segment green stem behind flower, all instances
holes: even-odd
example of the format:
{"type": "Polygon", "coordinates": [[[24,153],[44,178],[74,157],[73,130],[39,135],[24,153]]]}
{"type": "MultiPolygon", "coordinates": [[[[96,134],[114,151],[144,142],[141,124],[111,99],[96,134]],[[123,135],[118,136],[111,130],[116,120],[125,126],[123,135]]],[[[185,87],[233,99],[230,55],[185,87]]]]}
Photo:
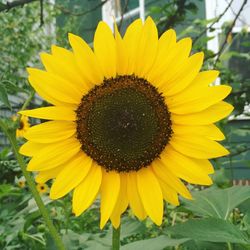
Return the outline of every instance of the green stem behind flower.
{"type": "Polygon", "coordinates": [[[14,153],[19,164],[23,174],[25,178],[33,196],[44,220],[48,228],[50,233],[54,240],[56,245],[59,250],[65,250],[65,248],[61,239],[49,216],[48,212],[36,188],[36,186],[30,174],[26,169],[26,165],[22,156],[20,154],[19,155],[17,142],[13,130],[8,129],[4,122],[0,119],[0,127],[9,140],[12,147],[14,153]]]}
{"type": "Polygon", "coordinates": [[[116,230],[113,226],[112,241],[112,250],[119,250],[120,248],[120,225],[116,230]]]}

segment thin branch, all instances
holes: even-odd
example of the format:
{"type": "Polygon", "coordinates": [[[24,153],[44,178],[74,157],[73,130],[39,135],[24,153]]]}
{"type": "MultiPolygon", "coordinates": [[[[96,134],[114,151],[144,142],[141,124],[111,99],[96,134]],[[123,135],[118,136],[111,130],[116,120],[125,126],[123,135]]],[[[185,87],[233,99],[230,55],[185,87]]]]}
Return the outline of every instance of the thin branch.
{"type": "Polygon", "coordinates": [[[25,5],[26,4],[37,1],[39,0],[15,0],[17,1],[9,2],[7,0],[6,4],[1,4],[0,7],[0,12],[7,11],[8,11],[13,8],[21,6],[21,7],[25,5]]]}
{"type": "Polygon", "coordinates": [[[240,9],[239,10],[232,23],[226,34],[225,40],[224,41],[220,49],[217,54],[217,57],[214,64],[215,66],[218,63],[219,59],[225,48],[228,38],[231,33],[233,28],[235,25],[238,18],[243,10],[245,5],[246,5],[248,0],[244,0],[243,4],[242,4],[240,9]]]}
{"type": "Polygon", "coordinates": [[[201,32],[198,36],[193,39],[193,46],[197,41],[197,40],[203,36],[207,31],[208,30],[210,30],[214,25],[215,24],[221,19],[230,7],[232,4],[234,0],[231,0],[229,4],[228,2],[228,4],[224,11],[218,16],[214,22],[213,22],[201,32]]]}
{"type": "MultiPolygon", "coordinates": [[[[245,25],[247,25],[247,22],[240,17],[237,19],[239,20],[245,25]]],[[[235,16],[236,14],[236,13],[232,7],[231,5],[230,9],[235,16]]],[[[227,4],[229,2],[226,0],[227,4]]]]}
{"type": "Polygon", "coordinates": [[[172,4],[176,5],[176,9],[171,15],[166,18],[162,19],[159,23],[158,21],[157,27],[160,27],[162,24],[163,26],[163,27],[159,33],[159,37],[169,28],[173,27],[176,24],[185,16],[186,10],[186,1],[188,0],[177,0],[172,4]]]}
{"type": "Polygon", "coordinates": [[[44,10],[43,6],[44,8],[43,4],[43,0],[40,0],[40,27],[42,27],[44,23],[44,11],[42,10],[44,10]]]}
{"type": "Polygon", "coordinates": [[[233,157],[240,155],[242,153],[246,152],[250,150],[250,148],[247,148],[240,150],[234,153],[232,153],[228,156],[233,157]]]}
{"type": "Polygon", "coordinates": [[[98,9],[104,5],[108,0],[105,0],[101,2],[92,8],[88,10],[81,12],[72,12],[71,10],[67,9],[64,7],[60,5],[55,5],[55,8],[59,9],[63,14],[67,15],[78,16],[82,16],[92,12],[98,9]]]}

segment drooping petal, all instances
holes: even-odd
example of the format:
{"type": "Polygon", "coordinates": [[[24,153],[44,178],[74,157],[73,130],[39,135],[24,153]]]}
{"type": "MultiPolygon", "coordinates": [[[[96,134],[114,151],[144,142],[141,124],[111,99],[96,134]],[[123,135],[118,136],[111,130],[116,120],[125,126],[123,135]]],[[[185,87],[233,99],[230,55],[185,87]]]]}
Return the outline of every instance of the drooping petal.
{"type": "Polygon", "coordinates": [[[107,172],[103,169],[103,175],[101,187],[101,209],[100,207],[101,215],[100,228],[102,229],[105,225],[110,217],[113,211],[117,201],[120,190],[120,176],[117,172],[113,171],[107,172]]]}
{"type": "Polygon", "coordinates": [[[78,216],[82,213],[92,204],[96,197],[99,191],[101,185],[102,179],[102,172],[101,167],[96,164],[93,161],[93,163],[90,170],[87,175],[79,185],[74,189],[73,196],[73,212],[74,212],[76,216],[78,216]]]}
{"type": "Polygon", "coordinates": [[[232,112],[233,108],[233,106],[225,102],[222,101],[200,112],[198,112],[191,114],[183,115],[171,114],[171,119],[174,124],[191,125],[205,125],[213,123],[218,121],[226,117],[232,112]]]}
{"type": "Polygon", "coordinates": [[[212,140],[208,139],[207,138],[193,135],[184,135],[182,136],[175,136],[171,139],[170,143],[174,149],[181,153],[194,158],[201,159],[209,159],[224,156],[229,154],[228,150],[218,143],[212,140]]]}
{"type": "Polygon", "coordinates": [[[185,198],[190,199],[192,199],[192,197],[190,193],[183,183],[182,184],[181,180],[174,175],[166,168],[161,160],[157,159],[152,162],[152,168],[158,178],[160,179],[185,198]]]}
{"type": "Polygon", "coordinates": [[[72,108],[60,106],[52,106],[48,107],[44,107],[30,110],[26,110],[18,112],[20,114],[35,118],[45,119],[50,120],[54,120],[71,121],[75,121],[76,119],[76,114],[72,108]]]}
{"type": "Polygon", "coordinates": [[[120,225],[121,215],[127,208],[128,204],[127,185],[127,174],[124,174],[120,173],[120,189],[119,196],[118,196],[116,204],[110,218],[113,226],[117,229],[120,225]]]}
{"type": "MultiPolygon", "coordinates": [[[[207,172],[202,167],[202,165],[199,165],[195,160],[195,159],[185,156],[172,149],[172,147],[168,147],[161,155],[161,160],[164,165],[174,174],[178,177],[193,184],[207,185],[211,185],[212,181],[207,172]]],[[[207,160],[202,160],[205,161],[207,160]]]]}
{"type": "Polygon", "coordinates": [[[60,172],[63,169],[62,166],[59,166],[57,167],[43,171],[40,171],[35,178],[35,179],[37,183],[41,183],[41,184],[46,182],[51,179],[55,178],[60,172]]]}
{"type": "Polygon", "coordinates": [[[73,159],[65,163],[61,171],[56,178],[56,180],[54,181],[50,191],[50,198],[53,199],[57,199],[62,197],[65,195],[78,185],[87,175],[91,167],[92,163],[92,159],[86,155],[82,152],[79,152],[73,159]]]}
{"type": "Polygon", "coordinates": [[[38,125],[32,127],[25,133],[24,137],[29,140],[33,142],[42,143],[51,143],[59,141],[64,140],[74,135],[76,131],[76,127],[75,123],[68,121],[50,121],[48,122],[42,123],[38,125]]]}
{"type": "Polygon", "coordinates": [[[164,200],[172,204],[173,205],[177,206],[179,205],[178,194],[177,192],[168,185],[165,183],[160,179],[158,179],[158,181],[160,185],[162,192],[164,200]]]}
{"type": "Polygon", "coordinates": [[[98,25],[95,33],[94,40],[94,51],[101,67],[105,77],[108,78],[115,77],[116,75],[116,45],[114,37],[111,30],[107,24],[105,22],[101,21],[98,25]]]}
{"type": "Polygon", "coordinates": [[[49,144],[41,150],[32,158],[27,167],[28,172],[29,171],[41,171],[53,168],[58,166],[64,163],[69,160],[79,152],[81,146],[77,139],[73,137],[60,142],[49,144]]]}
{"type": "Polygon", "coordinates": [[[137,185],[139,194],[141,198],[142,203],[146,212],[155,224],[160,225],[161,225],[163,216],[163,197],[161,188],[157,179],[150,167],[146,168],[144,168],[140,169],[137,173],[137,185]]]}
{"type": "Polygon", "coordinates": [[[133,212],[140,220],[144,220],[145,219],[147,215],[144,208],[139,194],[138,189],[137,181],[136,172],[131,172],[127,174],[127,188],[129,204],[133,212]]]}

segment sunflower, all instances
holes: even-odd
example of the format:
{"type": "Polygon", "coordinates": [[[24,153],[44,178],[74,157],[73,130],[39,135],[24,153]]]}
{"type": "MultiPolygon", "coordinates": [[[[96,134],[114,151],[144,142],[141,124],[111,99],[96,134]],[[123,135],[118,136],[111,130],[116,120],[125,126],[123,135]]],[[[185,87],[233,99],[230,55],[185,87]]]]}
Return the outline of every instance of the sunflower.
{"type": "MultiPolygon", "coordinates": [[[[24,137],[24,132],[25,134],[30,127],[29,120],[28,122],[28,117],[23,115],[22,115],[20,119],[19,126],[16,130],[16,137],[24,137]]],[[[11,119],[14,121],[18,120],[17,119],[17,117],[15,116],[11,119]]]]}
{"type": "Polygon", "coordinates": [[[47,184],[42,183],[38,183],[36,186],[37,191],[41,194],[45,194],[49,192],[49,189],[47,184]]]}
{"type": "Polygon", "coordinates": [[[101,229],[110,220],[115,228],[119,227],[121,214],[130,206],[135,216],[142,220],[148,216],[159,226],[162,222],[164,200],[174,205],[179,205],[178,195],[192,200],[191,194],[183,182],[210,186],[212,182],[209,176],[214,170],[208,159],[223,156],[230,153],[216,141],[224,140],[224,135],[213,123],[229,115],[234,107],[222,100],[232,91],[228,85],[210,86],[217,77],[219,72],[212,70],[200,72],[203,61],[203,52],[190,55],[191,45],[191,38],[184,38],[177,42],[174,30],[168,30],[158,39],[157,28],[150,16],[144,23],[139,19],[133,22],[122,38],[116,27],[114,35],[106,23],[100,21],[94,36],[93,50],[78,36],[69,33],[69,42],[73,50],[71,51],[52,45],[52,54],[42,53],[41,57],[45,70],[29,68],[29,81],[40,96],[53,105],[20,112],[21,114],[50,121],[31,127],[24,137],[28,140],[21,148],[20,153],[32,157],[27,167],[28,171],[38,171],[37,182],[42,183],[50,179],[55,179],[50,191],[50,199],[58,199],[73,190],[72,208],[76,217],[84,212],[97,198],[101,199],[100,211],[101,215],[100,224],[101,229]]]}
{"type": "Polygon", "coordinates": [[[24,189],[26,185],[26,181],[24,177],[23,176],[19,178],[15,177],[15,182],[19,187],[23,189],[23,187],[24,189]]]}

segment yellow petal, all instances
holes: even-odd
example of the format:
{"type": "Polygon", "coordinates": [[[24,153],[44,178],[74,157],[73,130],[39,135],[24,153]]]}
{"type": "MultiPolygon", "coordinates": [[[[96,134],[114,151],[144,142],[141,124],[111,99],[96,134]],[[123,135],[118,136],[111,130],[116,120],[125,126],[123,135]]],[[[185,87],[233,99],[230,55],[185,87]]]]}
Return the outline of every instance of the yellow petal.
{"type": "Polygon", "coordinates": [[[62,166],[60,166],[47,170],[39,172],[35,179],[37,183],[41,183],[42,184],[46,182],[51,179],[55,178],[60,172],[62,170],[62,166]]]}
{"type": "Polygon", "coordinates": [[[47,72],[37,69],[32,68],[28,68],[29,76],[29,81],[34,88],[45,100],[48,95],[49,100],[51,96],[52,96],[61,101],[65,103],[75,104],[79,104],[82,97],[84,93],[81,88],[78,88],[78,86],[58,76],[51,73],[47,72]],[[38,90],[42,89],[43,93],[40,94],[38,90]],[[45,92],[46,96],[42,96],[45,92]]]}
{"type": "Polygon", "coordinates": [[[229,154],[229,151],[222,146],[218,143],[212,140],[203,137],[192,135],[185,135],[180,136],[175,136],[171,139],[170,143],[174,149],[183,154],[194,158],[201,159],[207,159],[219,157],[224,156],[229,154]]]}
{"type": "Polygon", "coordinates": [[[101,71],[100,65],[95,55],[89,46],[83,39],[78,36],[69,33],[69,40],[71,47],[72,47],[76,62],[81,73],[83,78],[85,79],[85,83],[91,88],[96,84],[102,83],[103,79],[103,75],[101,71]]]}
{"type": "Polygon", "coordinates": [[[175,175],[166,168],[161,160],[157,159],[152,162],[152,168],[156,175],[156,176],[173,189],[184,197],[188,199],[192,199],[192,197],[190,193],[186,187],[181,181],[180,179],[175,176],[175,175]]]}
{"type": "Polygon", "coordinates": [[[145,211],[140,197],[138,192],[137,181],[136,172],[131,172],[127,174],[127,189],[129,204],[133,212],[138,218],[138,219],[143,220],[145,219],[147,215],[145,211]]]}
{"type": "Polygon", "coordinates": [[[117,56],[116,63],[117,74],[120,75],[126,75],[127,71],[128,63],[128,58],[127,49],[125,46],[125,44],[118,30],[116,23],[115,24],[115,36],[116,48],[116,52],[117,56]]]}
{"type": "Polygon", "coordinates": [[[142,30],[142,23],[141,19],[138,19],[133,22],[133,23],[129,25],[124,36],[124,43],[127,51],[128,57],[128,66],[126,74],[129,74],[127,75],[134,73],[135,66],[135,62],[137,58],[137,54],[138,46],[141,36],[142,30]]]}
{"type": "Polygon", "coordinates": [[[108,25],[104,22],[100,21],[97,27],[94,38],[94,51],[101,67],[105,77],[107,78],[111,78],[116,76],[116,45],[114,37],[111,30],[108,25]]]}
{"type": "Polygon", "coordinates": [[[77,139],[73,137],[71,138],[66,139],[68,140],[58,142],[56,143],[49,144],[45,147],[38,153],[32,158],[27,167],[28,172],[29,171],[41,171],[53,168],[58,166],[64,163],[74,156],[79,152],[81,146],[77,139]]]}
{"type": "Polygon", "coordinates": [[[120,225],[121,214],[127,209],[128,204],[127,185],[127,174],[120,173],[120,190],[118,198],[115,206],[110,218],[113,226],[117,229],[120,225]]]}
{"type": "Polygon", "coordinates": [[[172,48],[171,56],[171,60],[167,60],[167,63],[164,63],[164,69],[163,67],[161,71],[157,71],[158,73],[154,78],[153,76],[152,83],[157,87],[158,87],[166,83],[180,72],[181,72],[183,65],[187,63],[188,61],[188,57],[190,53],[192,44],[192,40],[189,38],[185,38],[181,40],[172,48]]]}
{"type": "Polygon", "coordinates": [[[193,81],[189,84],[185,90],[180,92],[173,96],[169,96],[167,99],[167,103],[169,107],[170,107],[181,104],[185,102],[188,102],[193,100],[194,98],[199,97],[200,94],[204,92],[205,89],[207,89],[208,85],[212,83],[218,77],[219,73],[220,72],[213,70],[209,70],[211,71],[207,71],[199,72],[193,81]]]}
{"type": "Polygon", "coordinates": [[[135,64],[135,69],[134,73],[138,76],[143,78],[146,74],[151,68],[154,62],[156,56],[158,45],[158,34],[156,26],[154,22],[151,17],[148,17],[145,22],[144,26],[143,26],[141,35],[140,40],[138,46],[137,56],[135,64]]]}
{"type": "Polygon", "coordinates": [[[172,54],[174,46],[176,46],[176,35],[175,30],[171,29],[163,33],[159,40],[158,45],[158,49],[156,58],[152,68],[151,69],[146,76],[146,77],[148,81],[153,83],[155,78],[160,75],[164,72],[167,66],[172,60],[174,55],[172,54]]]}
{"type": "Polygon", "coordinates": [[[44,89],[42,85],[37,84],[35,87],[31,84],[37,81],[33,78],[29,76],[28,79],[28,80],[39,95],[42,98],[51,104],[61,106],[67,106],[71,104],[63,102],[63,100],[60,100],[50,92],[50,93],[46,90],[48,89],[44,89]]]}
{"type": "MultiPolygon", "coordinates": [[[[85,94],[88,90],[87,86],[88,85],[84,84],[84,79],[81,75],[77,67],[74,57],[73,53],[65,49],[61,48],[59,53],[54,54],[52,55],[45,53],[41,53],[40,55],[42,62],[45,67],[46,71],[47,71],[64,79],[75,84],[79,90],[80,89],[85,94]]],[[[57,50],[55,45],[53,50],[57,50]]]]}
{"type": "Polygon", "coordinates": [[[183,63],[183,66],[178,71],[175,75],[171,74],[169,74],[167,78],[161,80],[162,84],[159,87],[160,92],[163,92],[165,96],[170,96],[174,95],[179,92],[180,92],[186,88],[195,78],[200,70],[202,65],[204,56],[203,52],[199,52],[189,57],[185,63],[183,63]]]}
{"type": "Polygon", "coordinates": [[[93,163],[90,170],[87,175],[79,185],[74,189],[73,196],[73,212],[74,212],[76,216],[78,216],[82,213],[92,204],[96,197],[99,191],[101,185],[102,177],[102,172],[101,167],[94,163],[93,163]]]}
{"type": "Polygon", "coordinates": [[[160,225],[161,225],[162,221],[163,213],[163,198],[161,188],[157,179],[150,167],[146,168],[144,168],[140,169],[137,173],[137,181],[138,191],[141,198],[142,203],[146,212],[155,224],[160,225]]]}
{"type": "Polygon", "coordinates": [[[177,192],[168,185],[161,180],[162,179],[158,179],[158,181],[161,187],[164,200],[165,200],[173,205],[178,206],[179,204],[178,196],[177,192]]]}
{"type": "Polygon", "coordinates": [[[20,154],[31,157],[38,153],[40,150],[44,148],[44,145],[39,143],[36,143],[28,141],[29,142],[27,142],[20,147],[19,152],[20,154]]]}
{"type": "Polygon", "coordinates": [[[113,171],[106,172],[106,170],[103,170],[103,175],[101,187],[101,209],[100,207],[101,215],[100,228],[102,229],[105,225],[110,217],[114,209],[120,190],[120,176],[117,172],[113,171]]]}
{"type": "Polygon", "coordinates": [[[213,124],[197,126],[180,125],[174,124],[173,123],[172,127],[174,134],[178,136],[185,135],[200,135],[212,140],[216,140],[221,141],[219,140],[224,140],[225,138],[224,134],[221,132],[219,128],[218,128],[213,124]]]}
{"type": "Polygon", "coordinates": [[[30,110],[26,110],[18,112],[19,114],[26,115],[30,117],[44,119],[50,120],[75,121],[76,119],[76,114],[72,108],[59,106],[51,106],[49,107],[44,107],[30,110]]]}
{"type": "Polygon", "coordinates": [[[92,163],[92,159],[86,155],[82,152],[79,152],[74,158],[64,164],[61,171],[56,178],[56,180],[54,181],[50,191],[50,198],[53,199],[57,199],[62,197],[68,193],[79,184],[85,178],[89,171],[91,167],[92,163]]]}
{"type": "Polygon", "coordinates": [[[174,124],[193,125],[205,125],[213,123],[218,121],[226,117],[232,112],[233,108],[233,106],[225,102],[221,101],[221,102],[211,106],[203,111],[191,114],[183,115],[171,114],[171,119],[174,124]]]}
{"type": "MultiPolygon", "coordinates": [[[[211,185],[212,181],[207,172],[202,167],[202,163],[201,165],[197,164],[201,162],[196,162],[195,159],[185,156],[181,154],[176,151],[171,147],[167,147],[162,153],[160,157],[162,162],[169,170],[170,171],[178,177],[188,182],[193,184],[206,185],[211,185]]],[[[207,160],[202,160],[205,161],[207,160]]]]}
{"type": "Polygon", "coordinates": [[[186,97],[182,102],[177,100],[177,104],[172,103],[170,104],[173,104],[168,106],[171,113],[180,114],[185,114],[198,112],[203,110],[217,103],[225,98],[230,93],[232,88],[230,86],[220,85],[221,86],[217,86],[204,88],[202,92],[198,95],[194,95],[194,93],[189,93],[189,96],[186,96],[186,97]]]}
{"type": "Polygon", "coordinates": [[[58,141],[64,140],[74,135],[76,131],[76,127],[75,123],[68,121],[51,121],[43,123],[32,127],[25,133],[25,138],[34,142],[41,143],[52,143],[58,141]]]}

